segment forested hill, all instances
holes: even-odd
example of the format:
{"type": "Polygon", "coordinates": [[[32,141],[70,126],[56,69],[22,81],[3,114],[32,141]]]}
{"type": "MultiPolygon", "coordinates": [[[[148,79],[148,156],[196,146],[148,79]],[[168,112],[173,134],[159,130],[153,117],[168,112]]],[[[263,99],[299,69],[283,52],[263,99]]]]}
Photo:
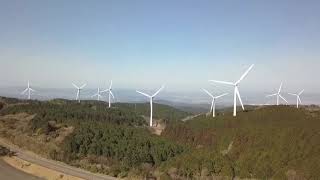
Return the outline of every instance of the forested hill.
{"type": "Polygon", "coordinates": [[[201,115],[185,122],[179,120],[190,114],[168,106],[156,104],[154,105],[155,119],[167,121],[166,127],[160,136],[151,134],[147,125],[147,118],[149,114],[149,103],[137,104],[115,103],[111,109],[107,109],[107,102],[85,101],[79,103],[72,101],[58,99],[45,102],[0,98],[0,137],[6,137],[17,144],[40,154],[44,153],[51,158],[93,171],[119,177],[142,179],[148,176],[164,179],[231,179],[236,177],[243,178],[274,179],[318,179],[320,175],[320,114],[319,107],[312,106],[297,108],[290,106],[249,107],[247,111],[239,111],[235,118],[230,110],[219,111],[216,117],[201,115]]]}
{"type": "Polygon", "coordinates": [[[79,103],[72,101],[58,99],[49,101],[33,101],[35,100],[27,101],[16,101],[10,98],[7,102],[5,98],[4,102],[8,103],[6,107],[1,110],[2,115],[8,114],[27,113],[31,115],[35,114],[36,115],[31,121],[31,125],[33,130],[41,128],[46,128],[49,121],[55,121],[56,123],[63,124],[74,125],[81,122],[90,122],[95,121],[115,124],[120,125],[139,126],[147,124],[143,118],[136,113],[129,109],[122,108],[118,108],[106,109],[107,105],[102,102],[94,102],[86,101],[79,103]]]}
{"type": "MultiPolygon", "coordinates": [[[[129,172],[133,176],[143,177],[154,170],[164,162],[173,157],[185,151],[184,147],[172,141],[156,135],[150,134],[146,116],[149,116],[149,104],[138,104],[116,103],[109,110],[107,103],[94,101],[84,101],[80,102],[58,99],[47,101],[22,100],[7,98],[0,98],[0,131],[1,137],[5,137],[12,141],[18,145],[47,157],[61,161],[96,172],[104,173],[118,177],[127,177],[129,172]]],[[[156,104],[154,104],[155,120],[159,119],[169,122],[183,118],[189,114],[168,106],[156,104]]]]}
{"type": "MultiPolygon", "coordinates": [[[[191,113],[186,112],[170,106],[161,104],[154,103],[153,106],[153,117],[156,119],[160,119],[166,121],[175,121],[180,120],[186,117],[191,115],[191,113]]],[[[140,115],[142,115],[148,117],[150,116],[150,104],[148,103],[116,103],[115,102],[114,107],[118,107],[122,109],[130,109],[130,110],[135,112],[140,115]]]]}
{"type": "Polygon", "coordinates": [[[293,179],[318,179],[320,175],[320,112],[318,107],[303,107],[299,109],[288,106],[270,106],[257,108],[246,112],[239,112],[237,117],[233,117],[231,112],[214,118],[203,115],[184,123],[180,122],[168,125],[163,134],[166,138],[175,140],[176,142],[194,147],[193,150],[178,157],[168,163],[166,168],[177,167],[177,171],[187,176],[193,176],[196,174],[206,173],[212,175],[220,175],[232,177],[239,177],[246,178],[251,177],[265,179],[290,179],[289,177],[296,177],[293,179]]]}
{"type": "MultiPolygon", "coordinates": [[[[60,122],[65,121],[73,122],[76,121],[101,121],[110,122],[118,124],[135,125],[147,125],[143,117],[150,117],[150,110],[149,103],[137,103],[133,104],[127,103],[113,103],[111,108],[109,110],[107,102],[97,101],[81,101],[81,104],[74,101],[59,99],[49,100],[51,101],[20,100],[12,98],[1,98],[1,102],[10,106],[1,112],[5,114],[24,112],[31,114],[37,114],[36,123],[35,128],[38,128],[40,124],[52,120],[60,122]]],[[[166,105],[154,104],[154,110],[153,115],[154,119],[162,120],[166,122],[176,120],[180,120],[191,114],[166,105]]]]}

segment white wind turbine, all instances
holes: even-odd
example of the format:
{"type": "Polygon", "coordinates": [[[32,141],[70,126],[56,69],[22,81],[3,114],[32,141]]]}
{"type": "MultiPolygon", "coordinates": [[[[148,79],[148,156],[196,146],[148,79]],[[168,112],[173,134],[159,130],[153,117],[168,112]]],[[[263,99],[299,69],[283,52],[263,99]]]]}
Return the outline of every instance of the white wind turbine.
{"type": "Polygon", "coordinates": [[[21,94],[23,95],[27,93],[28,93],[28,100],[32,99],[31,98],[31,90],[33,92],[36,90],[33,90],[30,86],[29,80],[27,86],[27,87],[21,94]]]}
{"type": "Polygon", "coordinates": [[[221,95],[214,97],[216,96],[214,96],[205,89],[202,90],[207,93],[212,99],[210,110],[211,113],[212,111],[212,116],[215,117],[215,109],[216,105],[215,102],[216,104],[216,99],[220,98],[228,94],[229,93],[225,93],[221,95]]]}
{"type": "Polygon", "coordinates": [[[97,96],[97,101],[100,101],[100,97],[102,97],[100,93],[101,93],[100,88],[98,86],[97,93],[92,96],[93,97],[97,96]]]}
{"type": "Polygon", "coordinates": [[[77,90],[76,100],[80,103],[80,97],[81,91],[87,84],[86,83],[84,84],[80,87],[79,87],[73,83],[72,84],[77,90]]]}
{"type": "Polygon", "coordinates": [[[301,104],[302,103],[300,97],[300,95],[305,91],[303,90],[301,91],[297,94],[291,93],[287,93],[294,96],[296,96],[297,100],[296,98],[296,107],[299,108],[299,102],[301,104]]]}
{"type": "Polygon", "coordinates": [[[238,81],[234,82],[219,81],[215,80],[209,80],[209,81],[222,84],[226,84],[229,85],[234,86],[234,107],[233,116],[236,116],[236,107],[237,101],[236,97],[237,99],[237,96],[241,104],[243,111],[244,109],[244,108],[240,95],[238,88],[240,82],[246,77],[249,72],[254,66],[254,64],[252,64],[246,72],[242,75],[238,81]]]}
{"type": "Polygon", "coordinates": [[[283,99],[287,104],[288,102],[281,94],[282,87],[283,83],[281,82],[278,92],[270,95],[265,96],[267,97],[271,97],[276,96],[277,98],[277,105],[279,105],[279,100],[280,98],[283,99]]]}
{"type": "Polygon", "coordinates": [[[111,108],[111,97],[112,95],[113,99],[115,98],[112,92],[112,85],[113,83],[111,79],[111,81],[108,89],[101,91],[101,93],[105,92],[109,92],[108,102],[109,104],[109,108],[111,108]]]}
{"type": "Polygon", "coordinates": [[[153,125],[152,117],[153,113],[153,100],[156,95],[165,87],[163,85],[157,92],[152,95],[148,95],[148,94],[138,91],[136,91],[136,92],[141,94],[149,98],[150,100],[150,127],[154,126],[153,125]]]}

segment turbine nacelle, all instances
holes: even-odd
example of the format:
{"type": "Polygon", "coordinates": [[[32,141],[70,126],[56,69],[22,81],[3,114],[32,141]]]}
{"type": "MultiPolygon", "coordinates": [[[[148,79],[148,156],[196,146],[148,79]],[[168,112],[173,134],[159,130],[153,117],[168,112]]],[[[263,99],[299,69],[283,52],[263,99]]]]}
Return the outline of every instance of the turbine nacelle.
{"type": "Polygon", "coordinates": [[[303,89],[302,92],[301,90],[298,94],[290,93],[287,94],[291,95],[296,96],[297,100],[296,98],[296,107],[299,108],[299,104],[303,104],[302,103],[300,96],[304,91],[303,89]]]}
{"type": "Polygon", "coordinates": [[[276,96],[277,98],[277,105],[279,105],[279,100],[280,98],[288,104],[288,102],[281,94],[281,92],[283,85],[282,81],[281,83],[277,93],[272,94],[265,96],[267,97],[271,97],[276,96]]]}
{"type": "Polygon", "coordinates": [[[215,103],[216,99],[220,98],[228,94],[229,93],[225,93],[218,96],[214,96],[209,92],[205,89],[202,89],[203,91],[209,95],[212,99],[210,110],[211,113],[212,111],[212,116],[215,117],[215,103]]]}
{"type": "Polygon", "coordinates": [[[97,100],[100,101],[100,97],[102,97],[100,93],[101,93],[99,86],[97,89],[97,93],[92,96],[93,97],[97,96],[97,100]]]}
{"type": "Polygon", "coordinates": [[[160,91],[164,88],[164,84],[157,92],[152,95],[150,95],[140,91],[135,91],[138,93],[149,98],[150,100],[150,122],[149,126],[152,127],[153,125],[153,121],[152,117],[153,113],[153,100],[156,95],[160,93],[160,91]]]}
{"type": "Polygon", "coordinates": [[[208,81],[213,82],[221,84],[230,85],[234,87],[234,109],[233,116],[236,116],[236,110],[237,96],[239,100],[243,110],[244,110],[244,108],[241,98],[238,88],[240,82],[244,79],[254,66],[254,64],[252,64],[239,79],[238,81],[234,82],[220,81],[214,80],[210,80],[208,81]]]}
{"type": "Polygon", "coordinates": [[[105,92],[109,92],[109,96],[108,94],[109,98],[108,99],[109,107],[110,109],[111,107],[111,95],[114,100],[115,98],[113,92],[112,94],[112,89],[113,81],[111,80],[109,87],[109,88],[102,91],[101,92],[101,93],[105,92]]]}
{"type": "Polygon", "coordinates": [[[80,103],[80,98],[81,90],[88,84],[85,83],[81,86],[80,87],[76,85],[73,83],[72,84],[77,90],[76,100],[80,103]]]}
{"type": "Polygon", "coordinates": [[[35,92],[35,90],[30,87],[30,83],[28,80],[27,87],[22,93],[21,91],[21,95],[27,94],[26,93],[28,92],[27,96],[28,94],[28,98],[30,101],[31,97],[31,92],[35,92]]]}

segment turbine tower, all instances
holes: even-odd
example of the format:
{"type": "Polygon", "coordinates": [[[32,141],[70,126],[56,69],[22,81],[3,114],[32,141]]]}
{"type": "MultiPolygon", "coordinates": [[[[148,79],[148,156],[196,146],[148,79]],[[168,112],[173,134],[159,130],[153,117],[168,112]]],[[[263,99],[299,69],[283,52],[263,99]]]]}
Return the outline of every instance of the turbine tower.
{"type": "Polygon", "coordinates": [[[86,83],[84,84],[80,87],[79,87],[73,83],[72,84],[77,90],[76,100],[80,103],[80,97],[81,91],[87,84],[86,83]]]}
{"type": "Polygon", "coordinates": [[[100,93],[101,93],[100,88],[98,88],[97,91],[98,92],[91,97],[93,97],[97,96],[97,101],[100,101],[100,97],[102,97],[100,93]]]}
{"type": "Polygon", "coordinates": [[[210,110],[211,113],[212,111],[212,117],[215,117],[215,109],[216,105],[215,102],[216,104],[216,99],[220,98],[228,94],[229,93],[225,93],[221,95],[215,97],[205,89],[202,90],[207,93],[212,99],[210,110]]]}
{"type": "Polygon", "coordinates": [[[296,96],[297,100],[296,98],[296,107],[299,108],[299,102],[301,104],[302,103],[300,97],[300,95],[305,91],[303,90],[301,91],[297,94],[291,93],[287,93],[294,96],[296,96]]]}
{"type": "Polygon", "coordinates": [[[271,97],[276,96],[277,98],[277,107],[279,105],[279,101],[280,97],[282,99],[288,104],[288,102],[281,94],[282,87],[283,83],[281,82],[278,92],[270,95],[265,96],[267,97],[271,97]]]}
{"type": "Polygon", "coordinates": [[[115,98],[112,92],[112,85],[113,83],[111,79],[111,81],[108,89],[101,91],[101,93],[104,92],[109,92],[108,103],[109,101],[109,108],[111,108],[111,97],[112,95],[113,99],[115,98]]]}
{"type": "Polygon", "coordinates": [[[253,63],[243,75],[242,75],[238,81],[234,82],[219,81],[215,80],[209,80],[209,81],[217,83],[229,85],[234,86],[234,105],[233,116],[236,116],[236,112],[237,98],[237,96],[239,100],[243,110],[244,110],[244,108],[240,95],[238,88],[240,82],[246,77],[249,72],[254,66],[254,65],[253,63]]]}
{"type": "Polygon", "coordinates": [[[31,98],[31,90],[33,92],[36,90],[33,90],[30,86],[29,80],[27,86],[27,87],[21,94],[23,95],[27,93],[28,93],[28,100],[32,99],[31,98]]]}
{"type": "Polygon", "coordinates": [[[136,91],[136,92],[141,94],[149,98],[150,100],[150,127],[154,126],[153,125],[153,121],[152,117],[153,113],[153,100],[156,95],[165,87],[163,85],[157,92],[152,95],[149,95],[145,93],[138,91],[136,91]]]}

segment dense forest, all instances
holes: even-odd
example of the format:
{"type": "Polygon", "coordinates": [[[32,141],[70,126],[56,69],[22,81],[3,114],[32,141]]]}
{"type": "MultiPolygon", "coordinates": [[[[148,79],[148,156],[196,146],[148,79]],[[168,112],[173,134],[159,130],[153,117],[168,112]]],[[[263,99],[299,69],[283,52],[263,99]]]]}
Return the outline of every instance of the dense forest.
{"type": "MultiPolygon", "coordinates": [[[[3,107],[0,112],[1,117],[22,113],[26,113],[35,115],[29,122],[28,135],[33,138],[38,136],[55,137],[62,127],[74,127],[73,131],[64,138],[62,143],[55,149],[48,149],[51,158],[93,171],[107,174],[118,177],[143,177],[147,176],[160,177],[164,179],[196,179],[212,177],[219,177],[223,179],[231,179],[235,177],[244,178],[273,179],[317,179],[320,175],[320,136],[319,132],[320,126],[320,112],[318,107],[306,107],[299,109],[287,106],[249,107],[247,111],[239,112],[236,118],[227,110],[221,111],[216,118],[204,115],[199,116],[186,122],[178,121],[191,114],[165,105],[155,104],[155,118],[163,120],[167,126],[160,136],[152,134],[147,125],[147,119],[149,112],[149,104],[139,104],[117,103],[112,109],[107,109],[107,104],[103,102],[91,101],[84,101],[79,104],[73,101],[59,99],[50,101],[25,101],[2,98],[0,105],[3,107]]],[[[12,124],[8,127],[13,128],[12,124]]]]}
{"type": "MultiPolygon", "coordinates": [[[[130,170],[134,175],[146,175],[157,167],[162,163],[186,150],[183,146],[162,137],[151,134],[145,118],[149,113],[149,104],[132,104],[120,103],[114,104],[114,107],[109,109],[105,102],[89,101],[83,101],[80,103],[61,99],[57,99],[49,101],[28,101],[2,98],[1,101],[4,107],[0,112],[1,116],[24,113],[35,115],[30,121],[28,135],[32,136],[44,134],[54,138],[58,136],[57,131],[62,127],[74,127],[74,131],[68,136],[64,140],[59,149],[48,149],[51,158],[69,163],[73,165],[88,168],[93,171],[107,174],[119,177],[127,176],[130,170]],[[87,164],[99,165],[97,169],[96,166],[87,166],[87,164]],[[89,160],[89,163],[83,163],[82,160],[89,160]]],[[[155,104],[156,111],[154,119],[166,122],[175,121],[191,114],[164,105],[155,104]]]]}
{"type": "Polygon", "coordinates": [[[287,106],[272,106],[239,113],[237,118],[232,117],[231,113],[213,118],[204,116],[200,116],[192,120],[185,123],[173,123],[168,126],[163,133],[163,136],[180,143],[192,146],[194,150],[184,154],[176,158],[166,165],[166,170],[172,167],[178,167],[177,172],[184,176],[190,177],[204,173],[212,175],[220,175],[232,177],[240,177],[244,178],[251,177],[265,179],[286,179],[293,173],[297,179],[317,179],[320,175],[320,136],[319,132],[320,126],[320,121],[319,110],[313,112],[305,109],[298,109],[287,106]]]}

